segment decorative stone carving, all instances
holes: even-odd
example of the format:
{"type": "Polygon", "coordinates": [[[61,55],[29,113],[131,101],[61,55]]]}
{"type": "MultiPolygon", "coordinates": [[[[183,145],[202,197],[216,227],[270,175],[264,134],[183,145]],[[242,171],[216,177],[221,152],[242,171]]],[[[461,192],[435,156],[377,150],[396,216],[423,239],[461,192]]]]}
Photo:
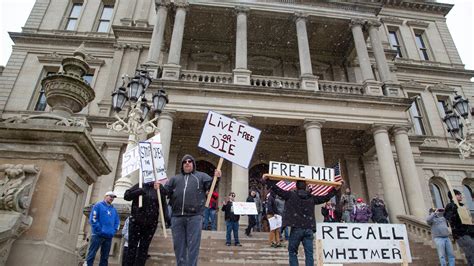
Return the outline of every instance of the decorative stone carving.
{"type": "Polygon", "coordinates": [[[0,166],[0,265],[5,265],[11,247],[14,241],[31,226],[33,219],[28,213],[31,200],[39,173],[39,169],[33,165],[22,165],[4,164],[0,166]]]}

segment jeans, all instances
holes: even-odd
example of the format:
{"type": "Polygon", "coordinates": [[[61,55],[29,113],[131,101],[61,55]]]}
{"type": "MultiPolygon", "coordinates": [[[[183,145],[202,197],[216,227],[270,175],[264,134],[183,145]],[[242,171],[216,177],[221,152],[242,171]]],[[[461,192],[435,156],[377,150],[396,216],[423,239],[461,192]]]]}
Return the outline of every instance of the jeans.
{"type": "Polygon", "coordinates": [[[314,234],[312,229],[306,229],[291,227],[288,245],[289,259],[289,266],[298,266],[298,260],[297,256],[300,243],[302,241],[303,245],[305,256],[305,266],[314,266],[313,249],[313,244],[314,234]]]}
{"type": "Polygon", "coordinates": [[[449,238],[450,237],[435,237],[434,240],[436,247],[441,266],[447,266],[445,265],[454,266],[455,264],[455,258],[452,244],[449,238]],[[448,262],[448,264],[446,264],[446,259],[448,262]]]}
{"type": "Polygon", "coordinates": [[[286,227],[281,227],[280,230],[281,237],[279,238],[283,238],[283,236],[285,240],[288,240],[289,238],[288,227],[284,226],[286,227]]]}
{"type": "Polygon", "coordinates": [[[259,232],[261,232],[262,228],[261,226],[262,224],[261,225],[262,217],[262,212],[258,212],[256,224],[256,230],[259,232]]]}
{"type": "Polygon", "coordinates": [[[216,217],[216,210],[214,209],[209,208],[205,208],[204,213],[204,217],[202,229],[204,230],[208,230],[209,221],[210,219],[211,225],[211,229],[212,231],[216,231],[217,230],[216,217]]]}
{"type": "Polygon", "coordinates": [[[111,247],[112,242],[112,238],[106,238],[95,235],[92,235],[86,259],[87,263],[88,266],[92,266],[96,255],[96,253],[100,246],[101,252],[100,261],[99,266],[107,266],[108,264],[108,258],[111,247]]]}
{"type": "Polygon", "coordinates": [[[343,211],[341,219],[342,219],[342,221],[347,223],[352,222],[351,217],[351,211],[347,210],[345,211],[343,211]]]}
{"type": "Polygon", "coordinates": [[[234,239],[234,243],[237,244],[241,243],[239,241],[238,233],[239,223],[238,221],[226,221],[226,244],[231,244],[231,232],[233,232],[234,239]]]}
{"type": "Polygon", "coordinates": [[[202,215],[195,215],[193,216],[178,216],[172,217],[171,226],[172,231],[173,243],[177,266],[196,266],[198,261],[199,252],[201,237],[202,219],[202,215]]]}
{"type": "Polygon", "coordinates": [[[469,266],[473,266],[474,264],[474,240],[471,236],[465,235],[456,240],[459,246],[465,255],[469,266]]]}

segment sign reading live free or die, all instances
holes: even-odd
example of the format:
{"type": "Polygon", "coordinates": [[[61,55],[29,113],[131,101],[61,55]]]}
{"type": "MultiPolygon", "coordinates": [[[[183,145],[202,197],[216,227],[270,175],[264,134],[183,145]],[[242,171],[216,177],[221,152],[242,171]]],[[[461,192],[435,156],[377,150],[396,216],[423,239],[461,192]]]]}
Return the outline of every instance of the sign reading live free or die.
{"type": "Polygon", "coordinates": [[[225,159],[237,164],[247,169],[253,154],[261,132],[257,129],[236,121],[230,118],[212,111],[209,111],[201,136],[198,146],[225,159]]]}

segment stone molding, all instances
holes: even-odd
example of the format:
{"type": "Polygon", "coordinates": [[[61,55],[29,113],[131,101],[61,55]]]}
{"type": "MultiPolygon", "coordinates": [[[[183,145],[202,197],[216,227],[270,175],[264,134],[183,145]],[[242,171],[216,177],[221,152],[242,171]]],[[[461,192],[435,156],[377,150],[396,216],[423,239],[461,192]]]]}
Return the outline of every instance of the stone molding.
{"type": "Polygon", "coordinates": [[[245,6],[235,6],[234,10],[234,14],[237,15],[242,13],[247,15],[247,17],[250,11],[250,8],[245,6]]]}
{"type": "Polygon", "coordinates": [[[419,91],[423,91],[426,90],[427,87],[424,85],[412,79],[410,81],[406,82],[400,84],[403,89],[407,89],[419,91]]]}
{"type": "Polygon", "coordinates": [[[190,7],[189,3],[185,2],[180,2],[176,3],[173,3],[173,9],[177,10],[178,9],[184,9],[186,12],[189,11],[189,5],[190,7]]]}
{"type": "Polygon", "coordinates": [[[303,125],[306,131],[307,130],[313,128],[322,129],[323,126],[326,121],[327,120],[321,120],[309,119],[305,119],[303,125]]]}
{"type": "Polygon", "coordinates": [[[394,125],[382,124],[372,124],[370,128],[370,132],[375,136],[377,134],[382,133],[386,133],[388,136],[388,134],[390,130],[393,126],[394,125]]]}
{"type": "Polygon", "coordinates": [[[366,24],[369,28],[373,27],[377,28],[381,26],[383,24],[380,21],[373,19],[369,20],[366,23],[366,24]]]}
{"type": "Polygon", "coordinates": [[[386,24],[388,23],[391,24],[402,25],[404,21],[401,19],[394,17],[385,17],[381,18],[381,21],[386,24]]]}
{"type": "Polygon", "coordinates": [[[409,26],[419,27],[424,28],[428,28],[429,24],[429,23],[423,21],[415,20],[409,20],[405,23],[409,26]]]}
{"type": "Polygon", "coordinates": [[[431,92],[445,93],[450,94],[455,93],[455,89],[451,87],[448,86],[442,82],[441,82],[434,85],[428,87],[428,90],[431,92]]]}
{"type": "Polygon", "coordinates": [[[365,25],[366,21],[366,20],[358,18],[354,18],[356,19],[351,19],[350,24],[351,28],[357,26],[363,27],[365,25]]]}
{"type": "Polygon", "coordinates": [[[309,16],[309,14],[304,12],[294,12],[293,17],[294,21],[296,22],[300,20],[304,20],[306,22],[309,16]]]}

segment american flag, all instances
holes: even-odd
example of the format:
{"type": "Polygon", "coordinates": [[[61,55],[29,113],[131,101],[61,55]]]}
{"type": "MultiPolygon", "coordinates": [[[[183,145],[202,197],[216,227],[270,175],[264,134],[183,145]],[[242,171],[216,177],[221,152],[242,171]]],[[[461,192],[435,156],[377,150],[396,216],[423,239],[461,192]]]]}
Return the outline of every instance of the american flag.
{"type": "Polygon", "coordinates": [[[278,182],[277,183],[276,185],[283,190],[288,191],[294,189],[296,186],[296,182],[290,181],[282,180],[278,182]]]}
{"type": "MultiPolygon", "coordinates": [[[[330,186],[322,185],[312,185],[311,188],[311,194],[317,196],[323,196],[328,194],[334,187],[330,186]]],[[[335,166],[331,167],[335,169],[335,182],[339,182],[342,181],[342,177],[340,167],[340,162],[338,162],[335,166]]]]}

